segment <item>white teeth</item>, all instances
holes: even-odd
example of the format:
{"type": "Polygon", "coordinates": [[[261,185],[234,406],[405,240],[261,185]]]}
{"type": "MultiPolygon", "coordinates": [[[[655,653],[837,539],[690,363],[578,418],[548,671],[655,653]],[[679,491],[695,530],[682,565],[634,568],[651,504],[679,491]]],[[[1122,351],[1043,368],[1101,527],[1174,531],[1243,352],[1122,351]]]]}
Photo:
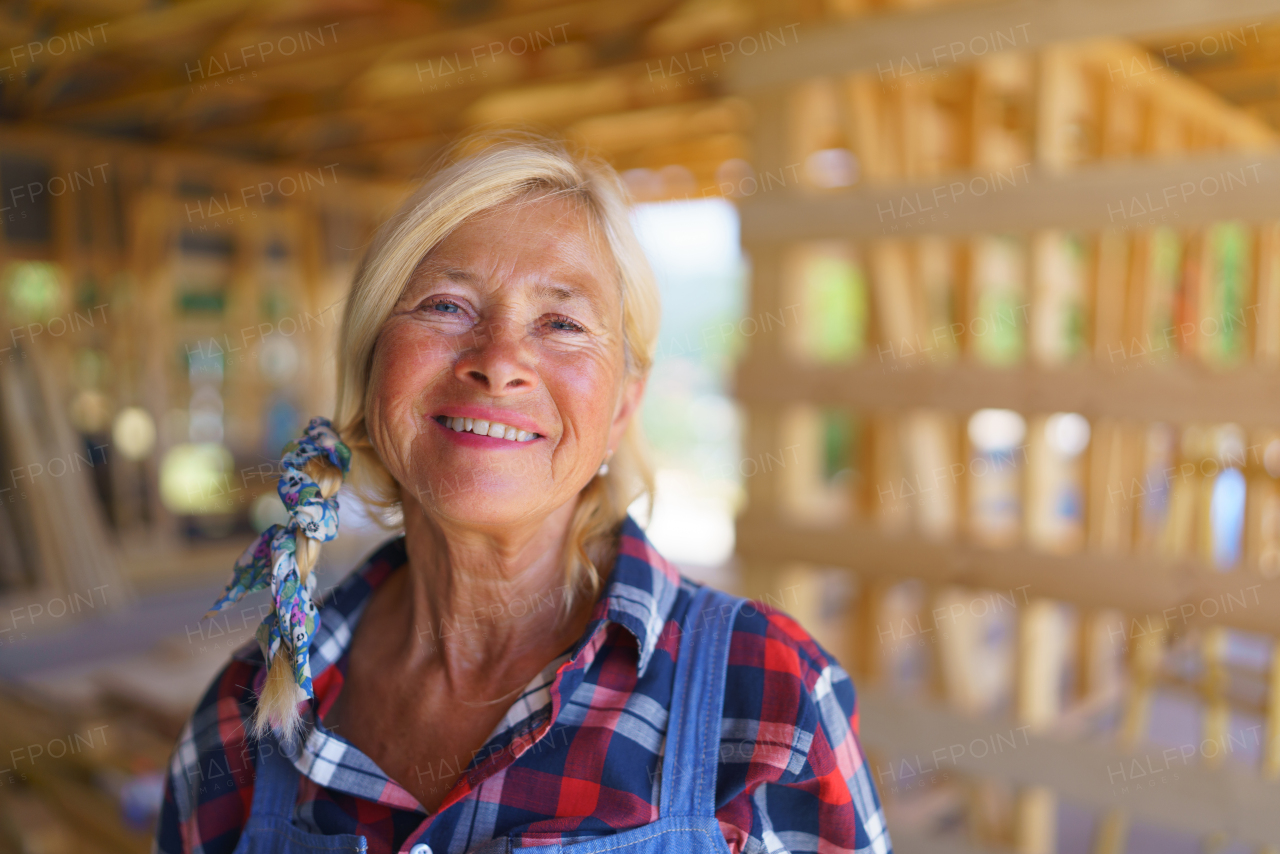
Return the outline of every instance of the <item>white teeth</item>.
{"type": "Polygon", "coordinates": [[[459,432],[472,432],[478,435],[485,435],[510,441],[527,442],[537,437],[537,433],[521,430],[509,425],[477,419],[443,416],[443,423],[449,428],[459,432]]]}

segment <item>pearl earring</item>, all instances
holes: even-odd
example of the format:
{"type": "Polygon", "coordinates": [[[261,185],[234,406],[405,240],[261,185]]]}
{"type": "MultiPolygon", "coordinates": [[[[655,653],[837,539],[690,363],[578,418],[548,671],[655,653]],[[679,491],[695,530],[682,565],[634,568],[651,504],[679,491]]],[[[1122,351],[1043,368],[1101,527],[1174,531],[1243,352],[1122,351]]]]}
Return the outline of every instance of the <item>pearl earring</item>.
{"type": "Polygon", "coordinates": [[[598,469],[597,476],[603,477],[608,474],[609,470],[608,461],[614,453],[611,449],[607,454],[605,459],[598,469]]]}

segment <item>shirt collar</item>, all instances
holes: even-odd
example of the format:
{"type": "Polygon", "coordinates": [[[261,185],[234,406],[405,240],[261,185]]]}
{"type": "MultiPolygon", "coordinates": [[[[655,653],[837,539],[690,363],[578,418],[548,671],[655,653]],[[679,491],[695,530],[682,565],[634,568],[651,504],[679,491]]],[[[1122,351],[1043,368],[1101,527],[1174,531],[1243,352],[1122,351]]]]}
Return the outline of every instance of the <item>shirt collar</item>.
{"type": "MultiPolygon", "coordinates": [[[[639,524],[628,513],[622,524],[616,558],[583,636],[574,647],[572,656],[576,656],[605,621],[615,622],[625,627],[636,638],[638,653],[637,674],[642,677],[656,648],[681,584],[681,578],[677,568],[658,553],[639,524]]],[[[319,609],[320,625],[311,648],[312,670],[323,684],[328,669],[339,661],[349,645],[353,630],[374,589],[407,561],[404,536],[400,535],[382,545],[323,601],[319,609]]]]}
{"type": "MultiPolygon", "coordinates": [[[[639,653],[637,666],[638,675],[642,676],[656,647],[681,585],[681,578],[676,567],[659,554],[633,517],[628,514],[624,519],[615,562],[606,584],[601,604],[597,605],[596,616],[621,624],[635,636],[639,653]]],[[[587,631],[588,637],[595,625],[587,631]]]]}

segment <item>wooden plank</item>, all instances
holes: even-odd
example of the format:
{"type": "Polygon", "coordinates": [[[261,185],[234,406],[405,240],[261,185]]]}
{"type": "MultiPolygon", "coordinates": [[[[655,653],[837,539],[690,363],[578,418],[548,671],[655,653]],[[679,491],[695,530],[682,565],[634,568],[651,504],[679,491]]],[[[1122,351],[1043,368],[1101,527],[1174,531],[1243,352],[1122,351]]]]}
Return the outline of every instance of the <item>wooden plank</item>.
{"type": "Polygon", "coordinates": [[[1234,0],[1229,4],[1192,0],[1006,0],[999,2],[944,7],[924,13],[904,12],[857,19],[817,30],[797,31],[797,49],[763,50],[741,59],[726,72],[727,84],[731,90],[746,91],[793,82],[819,75],[902,68],[904,61],[918,71],[966,62],[999,50],[1034,48],[1056,42],[1110,36],[1135,36],[1217,24],[1248,23],[1280,14],[1280,3],[1275,0],[1234,0]]]}
{"type": "MultiPolygon", "coordinates": [[[[297,175],[299,170],[315,169],[319,163],[332,161],[283,160],[266,164],[186,146],[165,143],[150,144],[118,139],[110,139],[33,124],[0,125],[0,150],[44,151],[91,146],[95,153],[109,158],[112,180],[118,180],[114,174],[123,161],[153,164],[162,160],[171,168],[184,168],[216,175],[231,171],[252,181],[278,181],[282,175],[297,175]]],[[[403,181],[336,172],[344,190],[352,189],[343,195],[343,201],[348,204],[367,198],[370,206],[386,208],[394,207],[410,190],[411,186],[403,181]]],[[[86,164],[79,160],[76,167],[83,169],[86,164]]]]}
{"type": "Polygon", "coordinates": [[[816,365],[749,359],[740,364],[735,382],[736,398],[753,405],[804,404],[847,407],[860,410],[903,409],[922,407],[968,414],[980,408],[1004,408],[1026,413],[1078,412],[1091,419],[1104,416],[1138,421],[1197,422],[1211,416],[1216,421],[1263,427],[1280,424],[1280,369],[1247,366],[1221,373],[1196,364],[1148,365],[1143,359],[1117,357],[1114,365],[996,368],[967,363],[897,370],[890,353],[882,363],[870,355],[867,361],[846,366],[816,365]]]}
{"type": "Polygon", "coordinates": [[[1128,815],[1123,809],[1110,808],[1104,812],[1094,833],[1092,854],[1124,854],[1127,846],[1128,836],[1128,815]]]}
{"type": "Polygon", "coordinates": [[[1014,847],[1018,854],[1055,854],[1057,831],[1057,799],[1052,789],[1044,786],[1026,786],[1018,790],[1015,799],[1014,824],[1014,847]]]}
{"type": "Polygon", "coordinates": [[[1267,675],[1266,709],[1264,718],[1265,732],[1262,755],[1263,773],[1270,780],[1280,779],[1280,641],[1273,640],[1271,644],[1271,660],[1267,675]]]}
{"type": "Polygon", "coordinates": [[[1136,748],[1146,737],[1150,721],[1152,704],[1160,674],[1161,667],[1167,648],[1167,627],[1163,621],[1155,626],[1154,630],[1134,639],[1126,651],[1128,663],[1129,679],[1121,708],[1117,740],[1121,746],[1130,749],[1136,748]]]}
{"type": "MultiPolygon", "coordinates": [[[[1225,744],[1231,729],[1231,709],[1227,695],[1230,678],[1223,662],[1226,653],[1228,641],[1227,633],[1222,627],[1214,626],[1206,629],[1200,640],[1200,649],[1202,660],[1202,680],[1200,686],[1203,705],[1201,710],[1202,722],[1201,737],[1225,744]]],[[[1213,756],[1205,756],[1207,764],[1220,765],[1224,760],[1224,752],[1215,752],[1213,756]]]]}
{"type": "Polygon", "coordinates": [[[1062,629],[1055,602],[1037,597],[1023,604],[1019,610],[1015,662],[1014,709],[1019,722],[1030,725],[1035,732],[1049,728],[1061,710],[1060,688],[1064,654],[1062,629]]]}
{"type": "MultiPolygon", "coordinates": [[[[272,53],[268,62],[260,56],[247,68],[255,72],[252,85],[258,91],[280,91],[298,87],[299,81],[341,80],[356,101],[371,94],[365,85],[375,68],[389,69],[394,76],[420,83],[422,64],[453,57],[455,51],[472,64],[477,60],[471,48],[544,30],[553,34],[563,24],[573,24],[574,36],[589,36],[626,26],[643,30],[664,17],[675,4],[672,0],[651,0],[609,7],[589,1],[524,11],[458,27],[430,27],[424,35],[423,28],[396,22],[391,32],[352,34],[353,27],[364,29],[369,24],[340,14],[310,19],[322,23],[301,25],[333,39],[331,47],[304,49],[289,55],[272,53]]],[[[168,105],[190,91],[192,83],[218,80],[216,73],[193,76],[184,70],[195,63],[174,63],[140,85],[113,92],[110,98],[88,99],[48,110],[42,116],[54,120],[82,117],[141,103],[168,105]]],[[[110,24],[109,31],[133,34],[127,43],[114,34],[99,50],[113,52],[122,46],[146,51],[148,42],[167,34],[143,19],[175,16],[167,9],[163,12],[146,12],[110,24]]],[[[246,61],[239,50],[262,37],[246,37],[230,51],[230,62],[210,44],[197,58],[207,66],[211,58],[245,67],[246,61]]],[[[87,51],[65,52],[66,62],[80,61],[89,55],[87,51]]],[[[200,0],[199,5],[217,11],[223,0],[200,0]]],[[[649,58],[667,59],[667,52],[660,52],[649,58]]],[[[176,17],[188,16],[185,4],[176,17]]],[[[236,0],[236,6],[249,4],[236,0]]]]}
{"type": "Polygon", "coordinates": [[[998,172],[966,173],[895,186],[870,187],[852,192],[814,195],[780,189],[748,200],[742,206],[742,240],[759,243],[840,237],[858,239],[929,234],[1026,233],[1046,228],[1120,231],[1166,225],[1181,229],[1230,219],[1259,221],[1274,219],[1280,183],[1280,155],[1263,151],[1189,157],[1173,161],[1129,162],[1084,166],[1064,174],[1052,174],[1031,164],[998,172]]]}
{"type": "MultiPolygon", "coordinates": [[[[1215,142],[1227,142],[1225,147],[1266,145],[1275,140],[1276,132],[1261,119],[1237,107],[1234,99],[1224,97],[1200,84],[1197,80],[1176,74],[1167,74],[1149,82],[1147,94],[1148,108],[1171,114],[1213,129],[1215,142]]],[[[1125,41],[1106,39],[1071,46],[1070,56],[1097,74],[1097,85],[1107,90],[1125,86],[1125,78],[1116,76],[1123,69],[1159,67],[1166,62],[1163,56],[1152,57],[1143,47],[1125,41]]],[[[1239,34],[1243,37],[1245,29],[1241,27],[1239,34]]]]}
{"type": "Polygon", "coordinates": [[[1280,224],[1268,223],[1259,229],[1256,262],[1255,298],[1259,307],[1259,322],[1254,335],[1255,348],[1254,357],[1260,361],[1272,364],[1280,363],[1280,224]]]}
{"type": "MultiPolygon", "coordinates": [[[[1072,740],[1053,735],[1039,735],[1020,729],[1013,721],[965,717],[912,698],[899,698],[881,689],[859,686],[862,742],[893,760],[907,760],[912,768],[937,768],[1024,784],[1046,785],[1075,803],[1106,810],[1122,802],[1134,819],[1171,829],[1202,835],[1228,828],[1234,838],[1255,843],[1280,838],[1280,812],[1273,807],[1280,795],[1280,783],[1265,781],[1237,762],[1226,762],[1216,769],[1197,764],[1194,756],[1184,760],[1175,746],[1171,762],[1163,746],[1147,745],[1131,755],[1105,742],[1072,740]],[[1165,774],[1125,780],[1134,762],[1167,769],[1165,774]],[[1135,782],[1146,781],[1141,791],[1134,792],[1135,782]],[[935,749],[941,753],[943,760],[935,766],[935,749]],[[1115,792],[1127,781],[1129,793],[1115,792]],[[1012,737],[1017,747],[1007,746],[1012,737]],[[1001,750],[990,749],[994,741],[1001,750]]],[[[880,768],[875,770],[889,780],[895,768],[880,768]]]]}
{"type": "Polygon", "coordinates": [[[793,561],[843,567],[874,577],[921,580],[1004,592],[1022,602],[1024,596],[1053,598],[1088,608],[1116,608],[1128,614],[1152,616],[1107,626],[1109,640],[1121,646],[1163,627],[1181,632],[1196,624],[1212,624],[1271,634],[1280,623],[1280,580],[1266,579],[1248,571],[1219,572],[1198,559],[1138,555],[1108,555],[1085,551],[1064,555],[1045,554],[1021,547],[996,550],[961,542],[937,542],[887,535],[865,522],[851,522],[839,527],[822,528],[777,522],[749,512],[738,519],[736,530],[738,552],[756,560],[782,563],[793,561]]]}

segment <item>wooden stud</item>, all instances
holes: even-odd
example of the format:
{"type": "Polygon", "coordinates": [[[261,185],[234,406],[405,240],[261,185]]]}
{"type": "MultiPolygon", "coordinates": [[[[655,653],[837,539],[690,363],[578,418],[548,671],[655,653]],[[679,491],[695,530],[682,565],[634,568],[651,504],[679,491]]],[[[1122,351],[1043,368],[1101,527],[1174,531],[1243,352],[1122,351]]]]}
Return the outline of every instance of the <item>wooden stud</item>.
{"type": "Polygon", "coordinates": [[[1256,285],[1257,291],[1257,330],[1253,355],[1256,362],[1273,365],[1280,364],[1280,223],[1271,222],[1260,225],[1259,230],[1256,285]]]}
{"type": "Polygon", "coordinates": [[[1127,849],[1129,822],[1127,813],[1122,808],[1113,808],[1105,812],[1100,820],[1094,836],[1093,845],[1091,850],[1092,854],[1123,854],[1127,849]]]}
{"type": "Polygon", "coordinates": [[[1264,779],[1273,780],[1280,778],[1280,639],[1272,638],[1271,643],[1271,654],[1269,666],[1266,676],[1266,705],[1264,723],[1265,740],[1262,746],[1261,771],[1264,779]]]}
{"type": "Polygon", "coordinates": [[[1163,624],[1148,620],[1140,632],[1129,632],[1126,640],[1130,673],[1130,688],[1124,703],[1118,738],[1119,745],[1125,750],[1134,750],[1145,736],[1149,719],[1151,706],[1165,648],[1165,628],[1163,624]]]}
{"type": "Polygon", "coordinates": [[[1056,850],[1057,816],[1057,799],[1052,790],[1045,787],[1031,786],[1022,788],[1018,793],[1015,804],[1015,829],[1014,850],[1021,854],[1053,854],[1056,850]]]}
{"type": "Polygon", "coordinates": [[[1201,643],[1201,651],[1203,671],[1202,683],[1203,711],[1202,742],[1206,740],[1218,745],[1215,751],[1201,750],[1202,761],[1211,767],[1220,766],[1228,749],[1228,735],[1230,728],[1230,709],[1226,696],[1229,685],[1229,676],[1223,664],[1228,639],[1226,630],[1215,625],[1204,628],[1201,643]]]}

